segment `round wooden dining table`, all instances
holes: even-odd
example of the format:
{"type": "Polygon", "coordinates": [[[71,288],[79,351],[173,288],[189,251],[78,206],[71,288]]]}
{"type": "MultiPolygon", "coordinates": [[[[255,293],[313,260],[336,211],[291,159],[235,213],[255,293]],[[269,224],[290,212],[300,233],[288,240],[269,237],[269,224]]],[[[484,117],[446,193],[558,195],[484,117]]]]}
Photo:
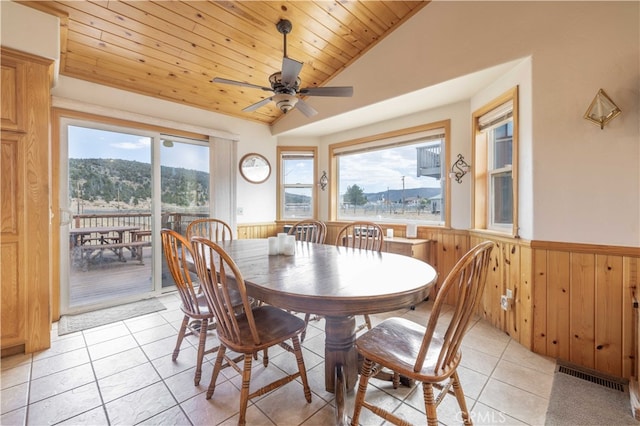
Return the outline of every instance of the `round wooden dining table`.
{"type": "Polygon", "coordinates": [[[335,392],[336,371],[342,367],[347,390],[353,389],[357,381],[358,369],[358,357],[354,346],[355,338],[355,315],[382,313],[412,306],[427,298],[437,278],[435,268],[420,260],[402,255],[303,242],[296,242],[294,255],[269,255],[267,239],[240,239],[218,242],[237,264],[244,278],[248,295],[264,302],[287,310],[322,315],[325,319],[325,384],[327,392],[335,392]]]}

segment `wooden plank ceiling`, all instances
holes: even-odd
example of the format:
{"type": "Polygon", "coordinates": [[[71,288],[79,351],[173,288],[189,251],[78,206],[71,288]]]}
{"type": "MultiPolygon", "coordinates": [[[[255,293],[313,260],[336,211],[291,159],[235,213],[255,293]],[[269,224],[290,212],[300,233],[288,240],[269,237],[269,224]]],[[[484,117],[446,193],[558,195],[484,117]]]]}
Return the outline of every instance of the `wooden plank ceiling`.
{"type": "MultiPolygon", "coordinates": [[[[283,37],[275,27],[279,19],[289,19],[294,27],[287,37],[287,56],[304,63],[300,76],[302,87],[318,87],[323,85],[428,3],[424,1],[122,1],[111,0],[75,1],[24,1],[20,3],[60,16],[62,29],[60,74],[150,96],[267,124],[273,123],[283,113],[271,102],[253,112],[241,112],[244,108],[273,94],[257,89],[209,82],[215,76],[269,87],[268,76],[281,70],[283,53],[283,37]]],[[[357,97],[357,83],[353,94],[357,97]]]]}

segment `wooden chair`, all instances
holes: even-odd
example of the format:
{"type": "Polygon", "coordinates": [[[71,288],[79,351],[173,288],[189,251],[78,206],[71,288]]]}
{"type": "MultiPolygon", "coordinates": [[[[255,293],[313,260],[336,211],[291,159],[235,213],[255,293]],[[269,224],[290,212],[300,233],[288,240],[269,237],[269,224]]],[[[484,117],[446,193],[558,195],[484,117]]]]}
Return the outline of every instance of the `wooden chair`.
{"type": "Polygon", "coordinates": [[[194,385],[198,385],[201,378],[202,363],[204,355],[218,350],[218,346],[205,350],[207,331],[215,327],[214,314],[209,310],[206,298],[203,293],[199,291],[199,283],[194,283],[190,274],[186,253],[193,255],[190,244],[181,234],[169,229],[161,229],[162,246],[168,268],[177,287],[182,303],[181,307],[184,317],[179,331],[175,348],[172,357],[173,361],[177,360],[184,337],[193,335],[198,337],[198,347],[194,385]]]}
{"type": "MultiPolygon", "coordinates": [[[[381,252],[384,239],[382,227],[372,222],[362,221],[357,221],[346,225],[339,230],[336,239],[335,245],[347,247],[355,249],[363,249],[381,252]]],[[[369,315],[364,315],[365,323],[359,326],[355,332],[358,332],[365,328],[371,330],[371,323],[369,315]]]]}
{"type": "Polygon", "coordinates": [[[208,238],[212,241],[216,241],[233,240],[233,233],[231,227],[225,222],[221,220],[213,218],[204,218],[200,219],[197,219],[193,221],[188,225],[185,233],[187,240],[191,241],[192,237],[196,236],[208,238]]]}
{"type": "MultiPolygon", "coordinates": [[[[297,241],[311,242],[313,243],[324,244],[326,236],[327,228],[324,222],[311,219],[303,220],[296,223],[289,229],[288,234],[295,236],[297,241]]],[[[305,329],[301,336],[300,341],[303,342],[306,336],[306,332],[309,321],[317,321],[321,319],[319,316],[306,313],[304,318],[305,324],[305,329]]]]}
{"type": "Polygon", "coordinates": [[[321,221],[309,219],[307,220],[303,220],[296,223],[289,229],[288,234],[295,236],[297,241],[300,241],[324,244],[327,230],[326,225],[321,221]]]}
{"type": "Polygon", "coordinates": [[[189,223],[185,232],[186,240],[191,241],[192,236],[198,236],[207,238],[213,241],[233,240],[233,234],[230,226],[225,222],[221,220],[213,218],[204,218],[200,219],[197,219],[189,223]]]}
{"type": "Polygon", "coordinates": [[[214,312],[218,324],[217,331],[220,344],[206,398],[210,399],[215,391],[216,381],[224,360],[242,375],[240,402],[240,410],[238,424],[242,425],[246,424],[246,408],[250,399],[260,396],[300,377],[307,402],[311,402],[311,394],[307,378],[299,337],[305,327],[304,321],[292,314],[270,305],[252,306],[246,291],[244,279],[236,264],[220,246],[208,239],[201,237],[193,237],[192,242],[197,273],[202,284],[207,299],[214,312]],[[298,371],[283,377],[250,393],[251,367],[254,353],[278,345],[295,355],[298,371]],[[244,309],[243,314],[236,314],[230,302],[236,295],[241,298],[244,309]],[[226,354],[227,349],[236,353],[243,354],[244,364],[242,368],[226,354]],[[291,346],[286,342],[291,340],[291,346]]]}
{"type": "Polygon", "coordinates": [[[381,227],[373,222],[361,221],[357,221],[346,225],[338,231],[335,245],[359,249],[371,250],[381,252],[384,240],[383,231],[381,227]]]}
{"type": "Polygon", "coordinates": [[[438,424],[436,409],[447,393],[451,393],[451,387],[459,405],[464,423],[472,424],[456,368],[461,360],[460,345],[476,306],[482,296],[485,285],[491,252],[494,246],[493,242],[483,242],[466,253],[457,263],[448,275],[438,293],[431,312],[425,327],[403,318],[391,318],[384,321],[357,339],[355,346],[364,359],[351,424],[356,426],[363,406],[387,421],[399,425],[409,425],[406,421],[383,409],[379,400],[374,403],[365,401],[366,388],[370,377],[374,375],[379,367],[386,367],[404,376],[422,383],[428,425],[434,426],[438,424]],[[443,305],[451,291],[458,295],[454,311],[450,320],[441,317],[443,305]],[[436,331],[439,322],[448,325],[443,335],[436,331]],[[434,398],[433,386],[440,390],[438,397],[434,398]]]}

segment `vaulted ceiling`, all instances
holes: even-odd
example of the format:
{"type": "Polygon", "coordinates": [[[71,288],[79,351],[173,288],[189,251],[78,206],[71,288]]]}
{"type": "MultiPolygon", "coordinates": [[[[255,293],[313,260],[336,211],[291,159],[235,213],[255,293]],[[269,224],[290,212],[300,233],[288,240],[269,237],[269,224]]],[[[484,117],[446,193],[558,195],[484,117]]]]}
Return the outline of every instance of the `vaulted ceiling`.
{"type": "MultiPolygon", "coordinates": [[[[284,51],[284,40],[275,25],[282,19],[290,20],[294,27],[286,37],[288,57],[304,63],[300,73],[301,87],[321,87],[427,4],[426,1],[229,1],[133,1],[99,0],[95,1],[19,1],[21,3],[61,17],[61,47],[60,74],[158,98],[272,125],[282,114],[272,101],[250,113],[241,110],[273,94],[259,89],[211,82],[215,76],[261,86],[269,86],[269,76],[281,70],[284,51]]],[[[354,97],[359,92],[354,83],[354,97]]]]}

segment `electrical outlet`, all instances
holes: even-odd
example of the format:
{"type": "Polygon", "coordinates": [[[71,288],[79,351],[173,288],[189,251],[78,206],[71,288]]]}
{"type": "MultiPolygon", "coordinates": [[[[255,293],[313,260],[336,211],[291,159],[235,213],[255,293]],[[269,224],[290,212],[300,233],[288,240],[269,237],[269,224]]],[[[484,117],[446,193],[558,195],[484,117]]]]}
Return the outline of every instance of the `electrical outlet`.
{"type": "Polygon", "coordinates": [[[508,299],[506,295],[501,295],[501,299],[500,302],[502,310],[507,311],[508,309],[508,299]]]}
{"type": "Polygon", "coordinates": [[[506,289],[506,295],[507,299],[512,299],[513,297],[512,290],[510,289],[506,289]]]}

